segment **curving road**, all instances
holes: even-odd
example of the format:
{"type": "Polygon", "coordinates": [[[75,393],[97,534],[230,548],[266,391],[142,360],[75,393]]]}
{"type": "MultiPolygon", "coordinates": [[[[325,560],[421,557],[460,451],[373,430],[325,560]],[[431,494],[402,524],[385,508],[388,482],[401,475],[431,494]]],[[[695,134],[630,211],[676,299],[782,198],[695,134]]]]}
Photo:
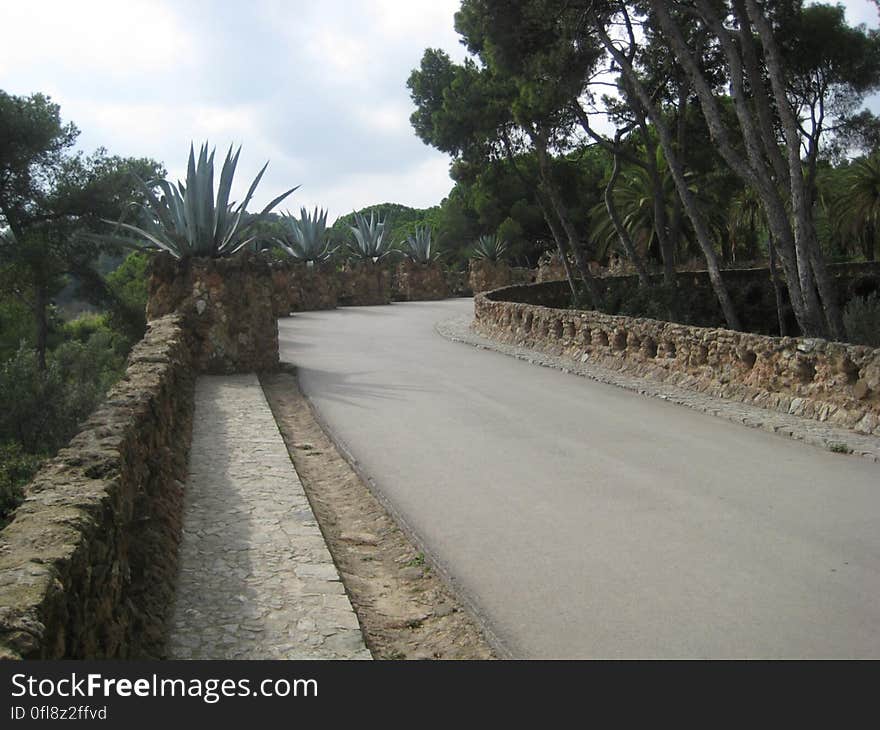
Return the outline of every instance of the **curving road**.
{"type": "Polygon", "coordinates": [[[279,322],[283,359],[299,366],[301,386],[336,437],[464,593],[511,656],[528,658],[779,657],[880,657],[880,467],[609,386],[445,340],[432,330],[435,322],[472,311],[471,299],[303,313],[279,322]]]}

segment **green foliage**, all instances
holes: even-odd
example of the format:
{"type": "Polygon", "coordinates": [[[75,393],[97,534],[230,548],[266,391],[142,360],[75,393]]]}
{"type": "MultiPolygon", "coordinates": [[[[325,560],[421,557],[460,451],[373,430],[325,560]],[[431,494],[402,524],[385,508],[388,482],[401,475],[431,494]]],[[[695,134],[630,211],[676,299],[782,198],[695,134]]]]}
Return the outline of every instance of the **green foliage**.
{"type": "Polygon", "coordinates": [[[132,344],[141,338],[146,330],[146,308],[148,293],[148,269],[150,258],[148,253],[135,251],[130,253],[118,267],[106,277],[107,286],[111,294],[110,309],[108,322],[111,328],[125,336],[132,344]]]}
{"type": "Polygon", "coordinates": [[[833,453],[846,454],[850,454],[853,452],[852,448],[848,446],[845,442],[829,442],[827,445],[828,449],[833,453]]]}
{"type": "Polygon", "coordinates": [[[866,258],[873,259],[876,252],[876,238],[880,230],[880,151],[871,156],[858,159],[840,172],[833,181],[837,184],[830,190],[831,213],[829,217],[833,232],[840,237],[841,248],[852,250],[851,242],[857,242],[866,258]]]}
{"type": "Polygon", "coordinates": [[[299,220],[288,214],[282,217],[282,221],[285,228],[285,234],[283,238],[275,238],[274,241],[287,253],[297,261],[310,262],[322,262],[327,260],[335,253],[336,248],[331,249],[328,238],[327,219],[327,211],[315,209],[314,213],[310,214],[305,208],[301,208],[301,216],[299,220]]]}
{"type": "Polygon", "coordinates": [[[33,347],[34,337],[33,317],[28,307],[18,299],[9,296],[0,298],[0,361],[5,360],[13,354],[23,342],[29,347],[33,347]]]}
{"type": "Polygon", "coordinates": [[[59,411],[64,409],[59,405],[65,401],[63,377],[59,368],[50,366],[42,373],[39,368],[35,351],[24,346],[0,366],[0,399],[6,406],[0,416],[0,441],[14,440],[30,453],[46,450],[53,450],[61,446],[65,435],[69,434],[70,424],[59,418],[59,411]]]}
{"type": "MultiPolygon", "coordinates": [[[[15,441],[28,453],[53,452],[65,444],[75,433],[78,425],[95,407],[112,384],[121,374],[125,363],[124,346],[113,333],[102,327],[96,327],[84,342],[68,341],[56,348],[49,356],[46,369],[41,371],[34,350],[24,346],[0,366],[0,401],[6,405],[0,415],[0,442],[15,441]]],[[[88,330],[95,322],[74,327],[72,331],[82,333],[88,330]]]]}
{"type": "Polygon", "coordinates": [[[101,147],[91,155],[70,152],[79,132],[72,124],[62,125],[58,106],[39,93],[26,98],[0,94],[0,179],[0,298],[10,294],[25,303],[32,313],[34,341],[41,367],[45,367],[45,356],[49,345],[51,301],[74,276],[85,296],[101,295],[104,280],[93,270],[93,264],[106,244],[93,236],[105,218],[123,219],[140,196],[135,178],[147,178],[164,174],[162,166],[154,160],[113,156],[101,147]]]}
{"type": "Polygon", "coordinates": [[[502,260],[507,250],[507,242],[496,235],[483,235],[478,238],[473,247],[471,254],[472,258],[497,262],[502,260]]]}
{"type": "Polygon", "coordinates": [[[847,305],[844,310],[843,317],[849,342],[874,347],[880,347],[880,298],[875,292],[866,297],[855,297],[847,305]]]}
{"type": "Polygon", "coordinates": [[[91,313],[87,314],[83,314],[74,319],[64,323],[62,328],[65,340],[85,344],[96,332],[108,330],[108,318],[106,314],[102,313],[91,313]]]}
{"type": "Polygon", "coordinates": [[[40,94],[17,97],[0,91],[0,139],[4,140],[0,148],[0,171],[2,175],[2,185],[0,189],[0,210],[6,218],[7,225],[11,224],[9,216],[19,220],[35,208],[35,193],[40,192],[46,179],[39,173],[57,168],[63,158],[64,152],[74,144],[79,132],[72,123],[62,124],[59,106],[51,101],[50,97],[40,94]]]}
{"type": "Polygon", "coordinates": [[[253,230],[255,225],[297,188],[290,189],[273,200],[258,215],[248,215],[246,209],[267,167],[268,161],[256,176],[242,202],[237,206],[230,202],[231,188],[241,148],[234,153],[230,145],[221,171],[216,197],[214,190],[214,151],[208,152],[208,143],[203,143],[196,161],[193,145],[190,150],[185,184],[179,182],[176,187],[166,180],[155,181],[155,185],[161,190],[162,197],[155,194],[151,185],[141,182],[141,190],[147,202],[143,205],[144,221],[140,227],[120,221],[116,225],[135,237],[116,234],[100,239],[121,245],[150,247],[166,251],[176,258],[195,256],[219,257],[233,254],[258,239],[253,230]]]}
{"type": "Polygon", "coordinates": [[[385,220],[371,212],[368,220],[362,213],[355,213],[355,225],[350,227],[353,237],[349,242],[349,249],[353,256],[358,259],[375,263],[395,252],[391,239],[387,235],[385,220]]]}
{"type": "Polygon", "coordinates": [[[416,263],[423,264],[429,263],[438,259],[441,253],[434,248],[432,249],[432,232],[430,228],[426,227],[419,227],[411,234],[406,237],[403,251],[406,256],[416,263]]]}
{"type": "Polygon", "coordinates": [[[784,61],[788,78],[789,94],[805,117],[821,118],[825,128],[832,134],[827,146],[827,153],[838,159],[843,157],[846,151],[843,145],[853,128],[863,127],[868,119],[859,110],[866,95],[880,88],[880,32],[860,26],[848,26],[844,6],[840,4],[815,3],[802,5],[787,27],[782,27],[784,61]]]}
{"type": "Polygon", "coordinates": [[[23,489],[37,471],[44,458],[40,455],[26,453],[18,443],[14,442],[0,443],[0,527],[2,527],[10,514],[21,502],[23,498],[23,489]]]}

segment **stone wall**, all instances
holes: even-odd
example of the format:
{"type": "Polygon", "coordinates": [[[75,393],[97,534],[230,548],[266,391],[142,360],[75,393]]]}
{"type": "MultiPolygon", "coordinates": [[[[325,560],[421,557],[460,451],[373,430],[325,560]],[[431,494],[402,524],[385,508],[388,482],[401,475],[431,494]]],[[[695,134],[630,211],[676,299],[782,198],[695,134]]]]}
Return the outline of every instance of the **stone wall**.
{"type": "Polygon", "coordinates": [[[440,300],[449,296],[449,290],[444,272],[439,263],[419,264],[409,259],[405,259],[397,265],[394,287],[394,298],[399,300],[406,301],[440,300]]]}
{"type": "Polygon", "coordinates": [[[275,262],[271,264],[273,293],[273,307],[276,317],[285,317],[294,312],[333,309],[338,305],[340,282],[338,272],[330,265],[309,266],[304,263],[275,262]]]}
{"type": "Polygon", "coordinates": [[[223,374],[273,370],[279,363],[277,318],[274,311],[279,305],[269,261],[247,252],[232,257],[212,259],[204,258],[177,260],[165,254],[156,255],[152,260],[149,283],[147,314],[148,321],[175,312],[183,313],[193,344],[193,365],[200,372],[223,374]]]}
{"type": "Polygon", "coordinates": [[[295,310],[299,302],[298,291],[293,284],[293,274],[291,265],[277,263],[271,263],[272,296],[272,309],[275,317],[287,317],[295,310]]]}
{"type": "Polygon", "coordinates": [[[717,396],[832,423],[866,434],[880,435],[880,349],[802,338],[780,338],[721,329],[702,328],[655,320],[608,315],[597,312],[562,309],[522,301],[529,300],[552,304],[557,285],[546,284],[528,287],[513,287],[476,296],[474,328],[481,334],[502,341],[686,387],[717,396]]]}
{"type": "Polygon", "coordinates": [[[475,294],[505,287],[513,283],[510,266],[503,261],[495,262],[483,259],[471,259],[469,263],[469,283],[471,291],[475,294]]]}
{"type": "MultiPolygon", "coordinates": [[[[378,266],[356,265],[340,271],[328,265],[309,268],[304,265],[285,262],[272,262],[270,266],[272,308],[276,317],[285,317],[295,312],[332,309],[339,306],[386,304],[392,301],[424,301],[473,295],[468,272],[446,270],[439,264],[421,268],[407,259],[394,266],[385,263],[378,266]]],[[[511,276],[506,283],[527,283],[534,279],[534,272],[527,269],[511,269],[511,276]]]]}
{"type": "Polygon", "coordinates": [[[145,337],[131,352],[126,373],[73,440],[38,472],[9,525],[0,532],[0,659],[109,658],[158,658],[161,654],[169,608],[173,600],[181,523],[183,486],[191,430],[193,379],[188,340],[182,315],[170,315],[151,320],[145,337]]]}
{"type": "MultiPolygon", "coordinates": [[[[774,293],[768,269],[764,268],[724,269],[722,276],[728,287],[745,330],[771,335],[779,334],[774,293]]],[[[679,271],[676,276],[679,288],[688,291],[687,323],[705,327],[723,326],[724,320],[706,271],[679,271]]],[[[880,263],[857,263],[853,264],[831,264],[828,269],[836,281],[842,305],[856,296],[864,296],[880,289],[880,263]]],[[[507,296],[525,302],[566,309],[570,302],[570,289],[566,280],[546,280],[553,274],[546,263],[544,269],[539,269],[537,278],[546,279],[540,287],[511,290],[507,296]]],[[[638,287],[638,278],[633,275],[621,276],[600,276],[598,282],[605,298],[605,311],[627,313],[626,306],[642,299],[638,287]]],[[[799,330],[782,283],[787,334],[796,334],[799,330]]],[[[650,277],[654,285],[662,285],[662,275],[657,274],[650,277]]]]}
{"type": "MultiPolygon", "coordinates": [[[[540,283],[563,280],[567,280],[567,274],[564,266],[558,254],[550,256],[542,256],[537,269],[535,279],[536,283],[540,283]]],[[[572,266],[573,271],[575,266],[572,266]]]]}
{"type": "Polygon", "coordinates": [[[338,302],[339,306],[363,306],[389,304],[392,299],[392,271],[386,263],[349,263],[339,274],[340,285],[339,289],[338,302]]]}
{"type": "Polygon", "coordinates": [[[469,297],[473,295],[473,291],[470,287],[469,276],[469,272],[463,271],[459,271],[445,270],[445,276],[450,297],[469,297]]]}

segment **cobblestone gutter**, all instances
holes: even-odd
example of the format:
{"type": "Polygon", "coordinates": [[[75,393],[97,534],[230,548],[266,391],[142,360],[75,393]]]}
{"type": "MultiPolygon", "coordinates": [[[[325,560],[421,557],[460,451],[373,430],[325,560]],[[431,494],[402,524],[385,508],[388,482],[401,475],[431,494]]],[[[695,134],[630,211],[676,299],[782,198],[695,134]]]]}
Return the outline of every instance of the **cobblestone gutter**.
{"type": "Polygon", "coordinates": [[[45,465],[27,488],[26,498],[0,536],[0,658],[150,658],[160,656],[177,573],[177,547],[180,537],[183,489],[192,419],[193,370],[190,361],[190,348],[178,314],[152,320],[145,338],[132,349],[126,374],[67,447],[45,465]]]}
{"type": "Polygon", "coordinates": [[[527,348],[583,364],[587,363],[630,375],[636,375],[721,398],[820,421],[868,435],[880,436],[880,349],[805,338],[779,338],[720,329],[702,328],[654,320],[608,315],[593,311],[557,309],[524,302],[531,287],[511,287],[475,296],[474,331],[496,341],[527,348]]]}

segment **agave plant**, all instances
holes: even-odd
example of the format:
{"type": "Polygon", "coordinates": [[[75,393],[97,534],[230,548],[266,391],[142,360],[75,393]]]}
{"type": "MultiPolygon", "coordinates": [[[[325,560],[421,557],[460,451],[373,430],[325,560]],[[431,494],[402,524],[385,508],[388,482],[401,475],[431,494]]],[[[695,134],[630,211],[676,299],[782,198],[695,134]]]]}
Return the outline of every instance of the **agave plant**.
{"type": "Polygon", "coordinates": [[[403,253],[414,262],[421,264],[427,264],[438,259],[440,255],[440,251],[432,250],[432,234],[430,228],[426,227],[417,227],[413,234],[408,235],[405,240],[406,247],[403,253]]]}
{"type": "Polygon", "coordinates": [[[371,212],[369,220],[362,214],[355,212],[355,226],[350,226],[354,236],[354,241],[349,243],[349,248],[354,256],[365,261],[369,260],[375,263],[393,253],[394,249],[389,239],[386,238],[385,220],[380,219],[371,212]]]}
{"type": "Polygon", "coordinates": [[[248,215],[246,209],[269,163],[267,162],[253,181],[242,202],[237,205],[229,200],[234,175],[241,147],[234,154],[231,145],[224,162],[215,199],[214,184],[214,151],[208,152],[208,143],[201,146],[197,161],[191,144],[185,185],[181,181],[175,186],[166,180],[139,181],[147,203],[141,205],[144,215],[144,223],[140,226],[119,222],[106,221],[128,232],[127,236],[116,233],[100,238],[118,244],[161,249],[180,259],[192,256],[218,257],[233,254],[259,238],[254,229],[270,211],[297,188],[292,188],[271,201],[259,214],[248,215]],[[161,196],[155,193],[156,186],[161,190],[161,196]]]}
{"type": "Polygon", "coordinates": [[[310,263],[318,263],[328,260],[337,249],[331,249],[327,236],[327,211],[316,208],[312,215],[303,206],[299,220],[290,214],[283,215],[282,220],[287,229],[284,238],[272,239],[295,260],[310,263]]]}
{"type": "Polygon", "coordinates": [[[471,253],[472,258],[497,262],[501,260],[507,249],[507,242],[501,239],[496,235],[484,235],[479,237],[474,246],[471,253]]]}

